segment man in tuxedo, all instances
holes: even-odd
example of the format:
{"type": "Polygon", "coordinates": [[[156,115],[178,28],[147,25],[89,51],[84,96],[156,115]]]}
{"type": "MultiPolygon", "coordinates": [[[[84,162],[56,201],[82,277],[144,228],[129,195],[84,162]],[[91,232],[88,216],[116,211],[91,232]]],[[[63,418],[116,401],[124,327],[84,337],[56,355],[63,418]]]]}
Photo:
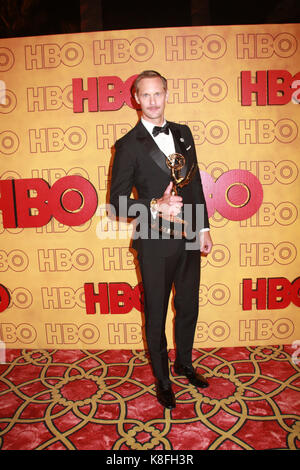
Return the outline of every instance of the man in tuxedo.
{"type": "Polygon", "coordinates": [[[165,326],[171,288],[175,286],[174,303],[176,312],[175,321],[175,335],[176,357],[174,368],[176,374],[184,376],[196,387],[207,387],[208,383],[205,378],[197,373],[192,365],[192,351],[199,306],[200,252],[208,254],[212,247],[207,212],[193,138],[189,127],[166,121],[164,113],[168,95],[166,79],[156,71],[144,71],[137,78],[134,85],[135,98],[141,109],[141,119],[136,126],[116,142],[110,193],[110,201],[119,216],[135,216],[139,223],[139,229],[135,234],[132,247],[136,249],[143,284],[146,338],[154,374],[157,384],[156,389],[157,399],[165,408],[172,409],[176,404],[169,376],[167,345],[165,326]],[[166,165],[167,157],[176,152],[184,156],[184,166],[180,171],[181,176],[189,175],[191,181],[174,194],[174,181],[171,176],[171,169],[166,165]],[[177,232],[171,222],[168,230],[163,230],[161,222],[165,220],[183,219],[186,206],[191,209],[186,211],[191,234],[189,240],[177,232]],[[131,197],[133,187],[139,195],[135,199],[131,197]],[[202,214],[201,225],[197,219],[198,213],[202,214]],[[196,170],[191,177],[192,166],[196,170]]]}

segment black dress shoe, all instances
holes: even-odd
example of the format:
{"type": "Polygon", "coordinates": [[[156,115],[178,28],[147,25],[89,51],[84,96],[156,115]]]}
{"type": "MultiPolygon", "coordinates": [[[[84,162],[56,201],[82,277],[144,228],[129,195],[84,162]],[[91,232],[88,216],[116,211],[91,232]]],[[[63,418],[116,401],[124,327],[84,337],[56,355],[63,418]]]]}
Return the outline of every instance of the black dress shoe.
{"type": "Polygon", "coordinates": [[[158,402],[164,407],[168,409],[174,409],[176,405],[175,396],[170,384],[167,388],[158,383],[156,389],[156,393],[158,402]]]}
{"type": "Polygon", "coordinates": [[[194,366],[182,366],[178,364],[174,363],[174,370],[177,375],[181,375],[187,377],[187,378],[191,384],[197,387],[201,388],[205,388],[209,386],[209,385],[206,379],[201,375],[196,373],[196,372],[193,367],[194,366]]]}

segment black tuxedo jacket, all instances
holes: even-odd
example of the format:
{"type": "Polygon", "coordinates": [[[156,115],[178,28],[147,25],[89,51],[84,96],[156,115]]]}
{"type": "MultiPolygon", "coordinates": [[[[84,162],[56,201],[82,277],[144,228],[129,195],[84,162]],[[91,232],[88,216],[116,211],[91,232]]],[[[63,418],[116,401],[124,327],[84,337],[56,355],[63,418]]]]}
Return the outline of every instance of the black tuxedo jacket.
{"type": "MultiPolygon", "coordinates": [[[[110,202],[114,207],[118,216],[127,217],[132,217],[136,207],[134,204],[142,204],[146,211],[148,226],[151,222],[150,201],[154,198],[160,198],[171,180],[171,173],[166,164],[166,157],[161,151],[143,124],[139,122],[133,129],[115,143],[115,156],[113,164],[110,194],[110,202]],[[119,203],[119,196],[125,196],[127,212],[125,212],[119,203]],[[137,198],[131,198],[133,187],[137,192],[137,198]]],[[[182,196],[184,204],[204,204],[203,228],[209,228],[206,205],[200,175],[198,168],[196,152],[192,134],[188,126],[169,122],[170,129],[174,138],[175,150],[186,157],[186,168],[182,169],[187,172],[194,162],[197,166],[197,170],[191,182],[181,189],[180,195],[182,196]]],[[[178,249],[179,245],[184,240],[172,239],[155,239],[147,237],[135,237],[132,246],[141,254],[150,255],[155,253],[161,256],[168,256],[178,249]]],[[[143,236],[145,232],[141,231],[143,236]]]]}

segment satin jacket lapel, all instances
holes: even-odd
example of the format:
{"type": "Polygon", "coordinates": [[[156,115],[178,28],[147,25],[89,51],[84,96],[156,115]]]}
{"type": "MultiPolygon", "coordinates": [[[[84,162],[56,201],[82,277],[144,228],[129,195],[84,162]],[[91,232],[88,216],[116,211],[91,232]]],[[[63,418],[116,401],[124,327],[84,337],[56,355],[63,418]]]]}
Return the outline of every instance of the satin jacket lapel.
{"type": "Polygon", "coordinates": [[[183,138],[181,136],[180,132],[178,128],[174,126],[172,122],[169,122],[170,128],[172,132],[174,139],[175,148],[176,152],[182,154],[186,159],[186,164],[180,173],[183,176],[185,176],[187,172],[188,167],[190,166],[189,161],[189,157],[188,152],[187,152],[185,147],[183,138]]]}
{"type": "Polygon", "coordinates": [[[145,150],[156,164],[167,174],[170,175],[170,171],[166,165],[166,158],[163,152],[159,148],[149,133],[145,128],[141,122],[137,126],[137,138],[140,143],[144,146],[145,150]]]}
{"type": "Polygon", "coordinates": [[[172,126],[172,123],[169,123],[174,138],[175,148],[175,149],[177,153],[182,153],[180,154],[185,155],[186,151],[182,139],[181,141],[181,136],[180,132],[177,127],[172,126]]]}

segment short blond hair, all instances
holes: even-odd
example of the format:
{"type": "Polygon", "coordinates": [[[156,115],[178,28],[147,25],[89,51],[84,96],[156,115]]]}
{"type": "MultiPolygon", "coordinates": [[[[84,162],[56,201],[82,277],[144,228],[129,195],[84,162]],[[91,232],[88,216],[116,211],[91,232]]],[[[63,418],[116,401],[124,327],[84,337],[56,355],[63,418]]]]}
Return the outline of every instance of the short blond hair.
{"type": "Polygon", "coordinates": [[[166,78],[162,76],[159,72],[152,70],[146,70],[139,74],[137,78],[135,80],[133,86],[134,91],[138,94],[138,86],[140,81],[145,78],[155,78],[157,77],[161,79],[162,81],[163,87],[167,92],[167,82],[166,78]]]}

